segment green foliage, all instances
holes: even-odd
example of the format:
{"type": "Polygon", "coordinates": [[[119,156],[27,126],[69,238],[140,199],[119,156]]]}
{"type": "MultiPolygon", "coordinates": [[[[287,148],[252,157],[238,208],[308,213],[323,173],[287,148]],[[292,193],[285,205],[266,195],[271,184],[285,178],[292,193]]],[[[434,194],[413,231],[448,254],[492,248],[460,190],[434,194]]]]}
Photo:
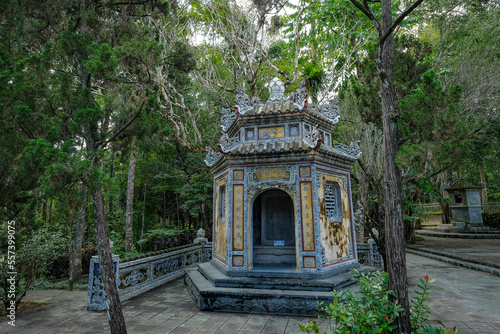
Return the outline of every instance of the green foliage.
{"type": "MultiPolygon", "coordinates": [[[[352,272],[354,281],[359,284],[360,292],[355,293],[349,290],[344,293],[333,292],[334,299],[333,303],[327,305],[319,304],[320,320],[326,312],[326,316],[332,323],[331,334],[363,333],[391,333],[396,327],[395,320],[403,309],[396,303],[390,302],[390,297],[396,297],[393,292],[386,289],[388,279],[385,273],[378,272],[361,273],[354,269],[352,272]]],[[[411,311],[412,333],[421,334],[437,333],[442,334],[453,334],[458,333],[456,327],[450,331],[434,328],[426,324],[431,309],[425,303],[431,300],[427,298],[430,290],[429,284],[434,283],[436,279],[429,280],[427,274],[424,279],[420,279],[416,297],[412,299],[411,311]]],[[[306,333],[327,334],[326,330],[321,332],[316,321],[312,321],[308,324],[300,324],[299,329],[306,333]]]]}
{"type": "Polygon", "coordinates": [[[132,245],[131,251],[127,253],[126,249],[125,236],[123,232],[117,232],[122,230],[124,229],[120,229],[119,231],[115,230],[110,233],[109,237],[112,243],[113,250],[113,254],[115,254],[121,257],[125,257],[134,256],[139,254],[141,253],[137,250],[135,245],[132,245]]]}
{"type": "MultiPolygon", "coordinates": [[[[432,65],[430,58],[432,51],[430,45],[411,35],[401,34],[394,37],[394,82],[397,101],[403,98],[410,92],[420,83],[422,74],[429,70],[432,65]]],[[[381,99],[379,94],[380,88],[380,80],[378,80],[378,74],[374,60],[376,49],[376,45],[372,44],[367,44],[367,54],[359,62],[357,66],[358,76],[353,76],[349,80],[344,82],[340,92],[340,97],[343,99],[347,98],[345,94],[353,94],[358,101],[359,111],[364,122],[369,123],[373,123],[381,128],[381,99]]]]}
{"type": "Polygon", "coordinates": [[[410,310],[412,333],[419,334],[429,334],[433,333],[440,334],[457,334],[458,333],[456,326],[451,330],[447,330],[439,328],[435,328],[427,324],[429,319],[430,307],[426,303],[432,301],[428,298],[428,294],[432,289],[429,285],[437,281],[437,279],[429,279],[428,275],[425,275],[423,279],[419,277],[419,284],[417,285],[418,289],[415,291],[416,297],[412,298],[412,302],[410,306],[410,310]]]}
{"type": "Polygon", "coordinates": [[[176,226],[171,225],[164,228],[157,229],[149,231],[143,235],[143,237],[136,242],[138,246],[142,249],[147,250],[151,249],[151,245],[155,240],[166,239],[170,237],[178,235],[183,232],[176,226]]]}
{"type": "MultiPolygon", "coordinates": [[[[402,308],[398,305],[390,301],[390,296],[394,294],[386,289],[388,279],[386,274],[382,274],[378,272],[360,273],[356,270],[353,270],[353,280],[359,284],[360,292],[356,293],[349,290],[344,293],[333,292],[334,302],[325,306],[321,304],[318,311],[326,313],[327,318],[334,321],[334,326],[331,331],[332,334],[355,333],[387,333],[396,328],[395,320],[402,308]]],[[[316,322],[300,326],[300,330],[309,333],[327,333],[325,332],[320,332],[316,322]]]]}
{"type": "Polygon", "coordinates": [[[103,43],[99,45],[95,43],[93,43],[87,46],[87,51],[89,55],[88,59],[85,63],[86,68],[92,73],[98,74],[101,73],[106,73],[106,76],[112,77],[118,65],[118,62],[115,55],[114,55],[113,51],[107,43],[103,43]]]}
{"type": "Polygon", "coordinates": [[[434,283],[436,279],[429,280],[427,274],[424,279],[419,278],[419,282],[418,287],[420,289],[414,292],[418,295],[412,299],[412,303],[410,307],[411,313],[412,332],[418,333],[422,331],[426,327],[425,324],[428,320],[430,311],[430,307],[425,304],[431,301],[428,297],[428,293],[431,289],[428,285],[434,283]]]}
{"type": "MultiPolygon", "coordinates": [[[[52,262],[59,258],[64,257],[67,243],[67,239],[60,230],[54,230],[42,229],[30,235],[23,235],[30,233],[18,226],[16,226],[15,243],[15,262],[14,266],[17,273],[15,279],[16,309],[19,304],[37,277],[45,277],[50,275],[49,269],[52,262]]],[[[7,250],[9,245],[7,237],[7,233],[2,233],[0,241],[0,298],[3,302],[6,309],[10,304],[11,299],[9,295],[10,288],[10,284],[6,279],[11,277],[7,272],[12,272],[9,267],[8,254],[7,250]]],[[[2,230],[7,232],[7,222],[3,222],[2,230]]]]}
{"type": "Polygon", "coordinates": [[[308,93],[312,96],[313,101],[317,100],[317,95],[326,88],[327,84],[327,75],[324,69],[316,64],[312,62],[306,64],[303,68],[303,76],[307,79],[308,87],[308,93]]]}

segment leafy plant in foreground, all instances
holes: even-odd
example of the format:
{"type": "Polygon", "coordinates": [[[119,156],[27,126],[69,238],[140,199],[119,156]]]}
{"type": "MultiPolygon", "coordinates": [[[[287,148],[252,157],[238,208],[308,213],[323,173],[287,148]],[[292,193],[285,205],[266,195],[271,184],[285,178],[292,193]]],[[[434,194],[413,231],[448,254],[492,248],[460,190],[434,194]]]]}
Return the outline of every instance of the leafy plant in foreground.
{"type": "MultiPolygon", "coordinates": [[[[386,273],[377,272],[361,273],[354,269],[352,272],[354,276],[353,280],[359,284],[360,292],[356,293],[349,290],[343,293],[333,292],[334,301],[325,307],[322,302],[318,304],[320,320],[326,312],[326,317],[332,321],[331,334],[339,334],[356,333],[360,334],[371,333],[391,333],[397,326],[395,321],[402,309],[397,300],[394,304],[389,300],[389,296],[395,296],[393,292],[386,289],[388,278],[386,273]]],[[[429,280],[427,274],[424,279],[420,279],[416,297],[412,299],[411,312],[411,321],[412,333],[421,334],[458,334],[456,327],[448,331],[430,326],[426,324],[429,318],[430,309],[425,303],[431,300],[427,298],[430,289],[429,284],[434,283],[436,279],[429,280]]],[[[326,334],[329,332],[320,330],[316,321],[312,321],[308,324],[300,324],[299,329],[305,333],[326,334]]]]}

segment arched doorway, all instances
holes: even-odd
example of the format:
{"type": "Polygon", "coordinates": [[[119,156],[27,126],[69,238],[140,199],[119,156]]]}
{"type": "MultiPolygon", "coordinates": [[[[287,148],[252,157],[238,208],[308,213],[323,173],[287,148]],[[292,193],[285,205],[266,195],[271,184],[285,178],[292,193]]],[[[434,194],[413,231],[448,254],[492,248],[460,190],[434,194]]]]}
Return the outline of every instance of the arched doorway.
{"type": "Polygon", "coordinates": [[[253,224],[253,270],[263,270],[296,271],[296,245],[294,215],[294,210],[292,198],[285,192],[281,190],[273,189],[264,192],[257,196],[253,204],[252,210],[253,224]]]}

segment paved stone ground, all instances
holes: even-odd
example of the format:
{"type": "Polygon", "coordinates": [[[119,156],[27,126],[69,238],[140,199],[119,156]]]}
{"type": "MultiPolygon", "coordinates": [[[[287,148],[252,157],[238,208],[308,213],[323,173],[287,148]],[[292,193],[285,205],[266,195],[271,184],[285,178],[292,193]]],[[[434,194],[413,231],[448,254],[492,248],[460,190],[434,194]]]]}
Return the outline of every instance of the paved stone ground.
{"type": "MultiPolygon", "coordinates": [[[[238,334],[261,333],[267,334],[282,333],[300,333],[297,326],[313,318],[204,312],[198,310],[183,285],[183,280],[179,279],[125,303],[124,312],[129,333],[147,333],[151,334],[168,333],[238,334]]],[[[410,291],[414,291],[419,278],[427,274],[432,278],[438,278],[431,296],[434,301],[430,303],[432,310],[430,318],[432,324],[439,327],[451,328],[456,325],[463,334],[500,333],[500,277],[419,256],[408,254],[407,260],[410,291]]],[[[47,334],[84,334],[109,333],[106,314],[102,312],[91,312],[86,310],[86,292],[40,291],[30,291],[25,300],[44,302],[48,304],[17,316],[15,327],[9,326],[5,318],[0,322],[0,333],[47,334]]],[[[330,324],[324,321],[320,326],[325,330],[330,324]]]]}
{"type": "Polygon", "coordinates": [[[470,239],[448,238],[444,238],[430,237],[426,236],[415,244],[409,246],[415,246],[419,248],[441,252],[456,256],[465,259],[476,261],[482,264],[495,267],[498,266],[500,269],[500,239],[470,239]]]}
{"type": "Polygon", "coordinates": [[[429,296],[432,301],[428,304],[431,308],[430,324],[437,327],[451,329],[454,325],[465,334],[473,333],[482,334],[500,334],[500,277],[495,275],[457,266],[451,264],[414,255],[407,254],[407,265],[410,291],[414,291],[419,278],[427,274],[430,279],[437,278],[437,282],[431,285],[435,288],[429,296]]]}

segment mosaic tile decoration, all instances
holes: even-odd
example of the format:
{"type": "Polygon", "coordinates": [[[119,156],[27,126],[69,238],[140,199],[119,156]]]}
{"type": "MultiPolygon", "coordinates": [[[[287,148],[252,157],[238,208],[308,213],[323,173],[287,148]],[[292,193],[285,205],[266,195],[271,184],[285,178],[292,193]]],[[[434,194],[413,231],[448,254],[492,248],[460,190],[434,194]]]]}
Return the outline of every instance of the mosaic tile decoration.
{"type": "Polygon", "coordinates": [[[233,251],[243,251],[244,249],[244,194],[244,185],[233,185],[233,221],[233,245],[233,251]]]}
{"type": "Polygon", "coordinates": [[[244,179],[244,170],[234,170],[233,173],[233,180],[236,181],[243,181],[244,179]]]}
{"type": "Polygon", "coordinates": [[[314,219],[313,214],[312,191],[312,181],[304,181],[300,183],[300,191],[301,213],[302,244],[302,251],[315,251],[314,219]]]}
{"type": "Polygon", "coordinates": [[[309,166],[303,166],[299,167],[299,176],[302,178],[306,178],[311,177],[311,167],[309,166]]]}
{"type": "Polygon", "coordinates": [[[235,267],[243,267],[244,265],[244,256],[242,255],[233,255],[232,258],[232,266],[235,267]]]}
{"type": "Polygon", "coordinates": [[[278,126],[276,127],[271,127],[259,128],[258,131],[258,135],[259,139],[266,139],[281,138],[285,137],[285,127],[283,126],[278,126]]]}
{"type": "Polygon", "coordinates": [[[316,257],[314,256],[303,256],[303,268],[310,269],[316,269],[316,257]]]}
{"type": "Polygon", "coordinates": [[[257,182],[268,179],[287,179],[288,177],[287,178],[286,168],[266,168],[264,169],[258,169],[256,175],[257,182]]]}

